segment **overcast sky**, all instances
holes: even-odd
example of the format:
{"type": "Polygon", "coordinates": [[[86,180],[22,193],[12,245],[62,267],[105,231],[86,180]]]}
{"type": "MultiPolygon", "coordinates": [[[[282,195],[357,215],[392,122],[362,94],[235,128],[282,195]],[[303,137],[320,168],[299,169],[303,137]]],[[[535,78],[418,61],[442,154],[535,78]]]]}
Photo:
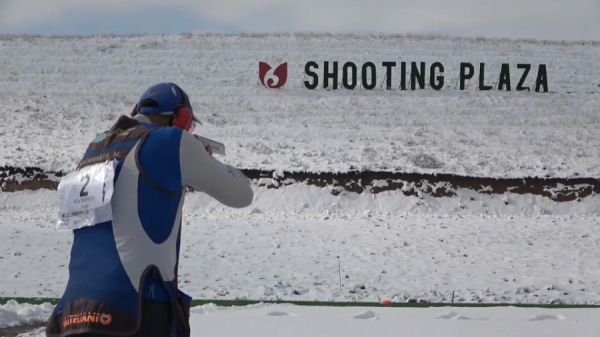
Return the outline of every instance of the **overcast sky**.
{"type": "Polygon", "coordinates": [[[403,33],[545,39],[554,40],[600,40],[600,0],[246,0],[0,0],[0,34],[77,35],[102,34],[136,34],[140,33],[165,34],[212,32],[236,33],[243,32],[339,32],[360,34],[377,33],[403,33]]]}

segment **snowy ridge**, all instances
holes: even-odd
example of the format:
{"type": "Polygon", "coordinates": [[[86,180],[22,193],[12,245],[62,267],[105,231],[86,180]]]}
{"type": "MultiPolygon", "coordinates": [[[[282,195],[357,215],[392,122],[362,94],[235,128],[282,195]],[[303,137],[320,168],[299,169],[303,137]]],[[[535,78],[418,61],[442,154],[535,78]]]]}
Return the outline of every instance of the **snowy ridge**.
{"type": "Polygon", "coordinates": [[[40,305],[26,304],[20,304],[14,300],[9,300],[5,305],[0,304],[0,329],[5,328],[38,323],[42,323],[47,321],[54,307],[54,306],[49,303],[45,303],[40,305]]]}
{"type": "MultiPolygon", "coordinates": [[[[329,186],[321,187],[303,183],[282,186],[277,189],[251,184],[256,196],[250,208],[238,210],[228,208],[202,193],[191,193],[187,195],[184,210],[194,213],[201,212],[227,217],[231,216],[242,217],[252,214],[269,214],[275,216],[280,215],[284,217],[305,216],[327,217],[335,215],[343,218],[373,213],[392,217],[405,212],[419,216],[423,214],[493,216],[584,215],[592,216],[600,214],[600,197],[596,196],[561,202],[557,202],[546,196],[534,194],[520,194],[507,192],[500,194],[492,194],[478,193],[470,189],[458,189],[453,197],[436,197],[417,190],[407,195],[399,191],[385,191],[378,193],[373,193],[367,190],[360,194],[347,192],[338,193],[335,187],[329,186]]],[[[0,192],[0,209],[9,212],[19,210],[33,210],[37,208],[55,209],[57,201],[56,191],[43,189],[36,191],[0,192]]]]}
{"type": "MultiPolygon", "coordinates": [[[[451,40],[457,42],[461,42],[502,43],[544,45],[561,45],[565,46],[582,45],[600,46],[600,41],[594,40],[547,40],[520,38],[509,38],[487,37],[483,36],[475,37],[448,36],[440,34],[416,34],[412,33],[396,34],[365,34],[343,33],[309,32],[279,33],[263,33],[243,32],[236,34],[213,32],[201,32],[199,33],[184,33],[180,36],[187,37],[218,37],[225,38],[229,37],[240,38],[256,38],[260,39],[271,38],[288,38],[292,37],[304,39],[327,39],[334,38],[338,40],[348,39],[349,40],[370,40],[374,39],[387,40],[414,40],[418,41],[429,40],[451,40]]],[[[62,35],[46,36],[31,34],[0,34],[0,40],[8,40],[19,39],[30,41],[35,39],[64,40],[83,40],[91,38],[144,38],[151,37],[156,38],[165,36],[165,34],[100,34],[78,35],[62,35]]],[[[168,34],[166,36],[172,36],[168,34]]]]}

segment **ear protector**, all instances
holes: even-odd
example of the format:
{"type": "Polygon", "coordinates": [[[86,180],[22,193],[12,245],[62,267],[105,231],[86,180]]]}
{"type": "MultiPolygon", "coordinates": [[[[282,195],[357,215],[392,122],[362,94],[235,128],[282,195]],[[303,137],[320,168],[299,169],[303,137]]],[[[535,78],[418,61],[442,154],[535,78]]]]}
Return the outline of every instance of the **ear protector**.
{"type": "Polygon", "coordinates": [[[176,126],[191,133],[195,128],[195,122],[193,119],[193,111],[187,95],[182,89],[176,86],[179,90],[183,97],[183,102],[176,107],[175,112],[172,116],[170,124],[172,126],[176,126]]]}
{"type": "MultiPolygon", "coordinates": [[[[174,112],[171,116],[169,125],[178,127],[182,129],[191,133],[195,128],[195,122],[193,118],[193,111],[187,95],[183,90],[176,85],[174,85],[179,91],[183,97],[182,103],[177,105],[174,112]]],[[[136,116],[139,112],[139,103],[137,103],[130,115],[132,117],[136,116]]]]}

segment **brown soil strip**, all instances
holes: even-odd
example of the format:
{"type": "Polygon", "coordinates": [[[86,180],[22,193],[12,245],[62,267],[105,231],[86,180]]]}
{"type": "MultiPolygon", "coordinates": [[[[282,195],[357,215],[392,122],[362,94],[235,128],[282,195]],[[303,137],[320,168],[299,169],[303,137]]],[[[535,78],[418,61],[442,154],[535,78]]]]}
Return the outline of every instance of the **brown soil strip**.
{"type": "MultiPolygon", "coordinates": [[[[421,197],[428,195],[438,198],[456,196],[460,189],[466,189],[482,194],[503,194],[507,192],[518,194],[530,194],[544,196],[558,202],[573,201],[600,193],[600,180],[593,178],[532,178],[502,179],[462,176],[447,174],[425,174],[382,172],[370,171],[339,173],[323,172],[281,172],[251,169],[243,169],[243,173],[250,179],[270,189],[275,189],[288,185],[300,183],[320,187],[327,187],[333,195],[338,195],[343,192],[360,193],[367,191],[374,194],[386,191],[401,191],[404,195],[421,197]]],[[[35,167],[20,168],[8,167],[0,167],[0,184],[2,191],[11,192],[24,190],[51,189],[56,189],[59,183],[54,180],[64,174],[60,172],[47,172],[35,167]]]]}

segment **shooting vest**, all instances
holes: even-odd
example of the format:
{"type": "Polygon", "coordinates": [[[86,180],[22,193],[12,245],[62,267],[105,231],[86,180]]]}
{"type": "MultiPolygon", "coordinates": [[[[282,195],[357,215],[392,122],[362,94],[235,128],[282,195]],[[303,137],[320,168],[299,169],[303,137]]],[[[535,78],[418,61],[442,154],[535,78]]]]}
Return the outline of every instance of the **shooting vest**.
{"type": "MultiPolygon", "coordinates": [[[[164,300],[171,302],[173,310],[172,336],[190,337],[189,312],[191,298],[179,290],[177,286],[181,222],[181,209],[183,205],[185,190],[175,179],[167,188],[153,180],[140,164],[140,148],[150,134],[160,127],[122,116],[111,129],[98,135],[89,145],[82,159],[77,166],[78,171],[99,163],[114,161],[114,187],[110,204],[112,211],[112,220],[73,230],[73,243],[69,268],[69,278],[65,292],[53,312],[46,328],[46,336],[61,337],[76,333],[90,333],[119,336],[134,334],[140,327],[142,294],[147,287],[145,283],[150,278],[159,280],[163,293],[164,300]],[[172,206],[161,209],[138,201],[142,200],[158,200],[172,206]],[[168,188],[177,185],[176,189],[168,188]]],[[[170,164],[158,163],[166,170],[176,170],[170,164]]]]}

